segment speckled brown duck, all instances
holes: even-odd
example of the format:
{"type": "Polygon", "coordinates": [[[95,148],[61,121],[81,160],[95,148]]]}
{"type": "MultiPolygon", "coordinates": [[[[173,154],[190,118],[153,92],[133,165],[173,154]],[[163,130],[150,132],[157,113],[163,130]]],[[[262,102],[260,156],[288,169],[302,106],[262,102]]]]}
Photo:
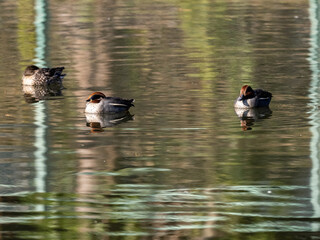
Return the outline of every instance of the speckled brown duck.
{"type": "Polygon", "coordinates": [[[27,66],[23,74],[22,81],[23,85],[33,85],[31,86],[40,85],[51,85],[55,84],[56,85],[60,84],[62,87],[62,81],[66,74],[62,74],[64,67],[48,68],[40,68],[34,65],[29,65],[31,66],[27,66]]]}

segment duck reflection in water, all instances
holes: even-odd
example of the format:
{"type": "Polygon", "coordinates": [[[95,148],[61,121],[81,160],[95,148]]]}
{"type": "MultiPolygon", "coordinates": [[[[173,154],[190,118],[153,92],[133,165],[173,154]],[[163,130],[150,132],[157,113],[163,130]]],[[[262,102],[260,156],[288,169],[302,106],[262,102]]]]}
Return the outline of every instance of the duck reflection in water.
{"type": "Polygon", "coordinates": [[[272,112],[269,107],[261,107],[259,108],[252,108],[248,109],[240,108],[235,108],[235,111],[240,120],[241,127],[243,131],[252,130],[252,126],[255,124],[253,123],[261,119],[265,119],[269,118],[272,114],[272,112]]]}
{"type": "Polygon", "coordinates": [[[85,113],[87,126],[91,128],[91,132],[102,132],[103,128],[112,127],[113,127],[119,124],[132,120],[134,120],[134,115],[131,115],[129,111],[123,111],[123,112],[104,114],[85,113]]]}
{"type": "Polygon", "coordinates": [[[47,100],[51,98],[51,97],[62,96],[62,91],[61,87],[57,86],[37,85],[23,85],[22,88],[24,95],[25,101],[28,103],[34,103],[38,102],[42,100],[47,100]]]}

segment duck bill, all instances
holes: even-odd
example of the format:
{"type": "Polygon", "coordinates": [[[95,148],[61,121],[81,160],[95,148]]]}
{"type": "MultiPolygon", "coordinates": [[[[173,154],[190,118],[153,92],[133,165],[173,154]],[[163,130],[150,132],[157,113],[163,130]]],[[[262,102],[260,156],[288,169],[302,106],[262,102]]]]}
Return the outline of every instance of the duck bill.
{"type": "Polygon", "coordinates": [[[240,102],[241,101],[244,100],[244,95],[242,93],[239,97],[240,102]]]}

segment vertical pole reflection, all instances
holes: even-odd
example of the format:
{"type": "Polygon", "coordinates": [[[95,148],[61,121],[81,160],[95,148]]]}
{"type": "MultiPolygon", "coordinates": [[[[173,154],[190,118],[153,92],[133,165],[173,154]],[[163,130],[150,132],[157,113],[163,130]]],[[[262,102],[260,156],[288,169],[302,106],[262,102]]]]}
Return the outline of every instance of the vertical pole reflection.
{"type": "MultiPolygon", "coordinates": [[[[46,154],[47,150],[46,143],[46,113],[45,115],[46,106],[44,101],[39,101],[35,106],[34,113],[35,111],[35,123],[36,127],[35,134],[35,142],[34,144],[36,149],[34,153],[35,159],[35,184],[36,192],[46,192],[45,182],[46,172],[46,154]]],[[[35,51],[36,57],[33,61],[40,67],[45,67],[45,49],[46,45],[45,30],[46,12],[45,14],[45,0],[35,0],[35,23],[34,21],[36,32],[36,46],[35,51]]],[[[38,206],[38,211],[44,210],[42,206],[38,206]]]]}
{"type": "Polygon", "coordinates": [[[36,149],[34,153],[35,159],[35,182],[36,192],[44,192],[46,191],[45,187],[46,167],[46,155],[45,155],[47,150],[45,137],[46,133],[46,129],[47,127],[45,123],[45,107],[44,102],[39,102],[36,104],[35,111],[35,123],[36,127],[35,134],[35,141],[34,146],[35,144],[36,149]]]}
{"type": "MultiPolygon", "coordinates": [[[[318,51],[319,45],[319,4],[317,0],[309,0],[310,7],[309,8],[309,14],[311,26],[310,31],[310,46],[309,50],[310,52],[308,60],[309,60],[311,72],[311,79],[309,92],[310,104],[312,108],[310,112],[309,121],[311,125],[310,130],[312,135],[310,145],[310,157],[312,162],[312,166],[310,179],[311,197],[311,203],[313,207],[313,217],[320,217],[319,178],[319,165],[320,157],[318,148],[320,143],[320,115],[318,110],[320,95],[319,66],[318,61],[319,55],[318,51]]],[[[320,231],[320,223],[312,223],[312,231],[320,231]]]]}

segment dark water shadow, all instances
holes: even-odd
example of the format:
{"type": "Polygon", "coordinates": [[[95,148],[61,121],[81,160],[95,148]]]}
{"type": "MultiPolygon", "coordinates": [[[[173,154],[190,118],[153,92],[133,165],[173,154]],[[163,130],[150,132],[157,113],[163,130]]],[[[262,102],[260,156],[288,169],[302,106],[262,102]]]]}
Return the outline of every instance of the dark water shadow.
{"type": "Polygon", "coordinates": [[[134,115],[131,115],[129,111],[126,111],[118,113],[103,114],[99,114],[85,113],[86,119],[86,125],[91,128],[91,132],[102,132],[103,128],[112,127],[116,126],[117,125],[134,119],[134,115]]]}
{"type": "Polygon", "coordinates": [[[240,120],[241,127],[243,131],[252,130],[254,123],[255,122],[259,120],[266,119],[270,118],[272,116],[272,112],[270,108],[268,107],[259,107],[261,108],[257,108],[245,109],[235,108],[235,112],[239,118],[240,120]]]}

